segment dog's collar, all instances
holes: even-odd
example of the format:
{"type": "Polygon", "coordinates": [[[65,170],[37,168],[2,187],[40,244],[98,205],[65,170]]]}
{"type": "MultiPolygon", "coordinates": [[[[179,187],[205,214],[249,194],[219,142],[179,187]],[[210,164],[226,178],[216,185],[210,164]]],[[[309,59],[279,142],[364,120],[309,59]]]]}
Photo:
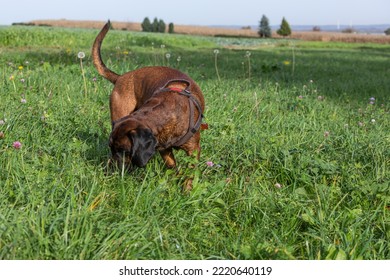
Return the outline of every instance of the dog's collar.
{"type": "Polygon", "coordinates": [[[164,145],[168,147],[168,146],[179,147],[185,143],[196,133],[197,133],[201,126],[203,117],[204,117],[202,108],[200,103],[198,99],[190,92],[189,88],[191,83],[186,80],[171,80],[166,83],[164,87],[163,87],[154,94],[166,92],[174,92],[188,97],[190,110],[189,127],[187,133],[183,137],[177,141],[171,144],[164,145]],[[183,83],[187,84],[186,88],[182,89],[183,88],[168,86],[173,83],[183,83]],[[196,122],[194,120],[194,105],[199,113],[198,118],[196,122]]]}

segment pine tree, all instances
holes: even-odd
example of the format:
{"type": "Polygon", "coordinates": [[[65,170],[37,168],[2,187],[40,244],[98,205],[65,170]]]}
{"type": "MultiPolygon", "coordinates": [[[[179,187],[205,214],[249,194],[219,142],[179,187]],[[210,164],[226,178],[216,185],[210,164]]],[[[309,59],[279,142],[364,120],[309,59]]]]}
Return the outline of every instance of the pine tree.
{"type": "Polygon", "coordinates": [[[156,32],[165,33],[166,28],[166,24],[165,23],[161,18],[158,23],[158,31],[156,32]]]}
{"type": "Polygon", "coordinates": [[[159,27],[159,22],[157,18],[154,18],[152,26],[152,32],[158,32],[159,28],[158,25],[159,27]]]}
{"type": "Polygon", "coordinates": [[[282,22],[280,27],[281,28],[277,30],[277,34],[278,34],[284,37],[287,36],[291,35],[291,29],[289,24],[283,16],[282,22]]]}
{"type": "Polygon", "coordinates": [[[146,17],[143,21],[141,25],[142,29],[142,31],[147,32],[151,32],[152,30],[152,26],[150,21],[148,17],[146,17]]]}
{"type": "Polygon", "coordinates": [[[174,33],[174,24],[173,23],[169,23],[168,30],[169,33],[172,34],[174,33]]]}
{"type": "Polygon", "coordinates": [[[263,15],[260,22],[259,26],[259,30],[258,33],[260,37],[265,38],[270,38],[272,36],[272,32],[270,26],[269,27],[269,22],[268,18],[264,15],[263,15]]]}

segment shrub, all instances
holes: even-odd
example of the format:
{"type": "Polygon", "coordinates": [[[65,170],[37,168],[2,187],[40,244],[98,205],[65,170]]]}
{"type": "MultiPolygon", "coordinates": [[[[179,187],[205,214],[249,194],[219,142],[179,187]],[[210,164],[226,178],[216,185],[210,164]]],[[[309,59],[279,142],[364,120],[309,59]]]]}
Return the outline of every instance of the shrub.
{"type": "Polygon", "coordinates": [[[390,28],[389,28],[384,31],[384,32],[386,35],[390,35],[390,28]]]}
{"type": "Polygon", "coordinates": [[[314,26],[312,30],[314,32],[320,32],[321,30],[322,29],[318,26],[314,26]]]}

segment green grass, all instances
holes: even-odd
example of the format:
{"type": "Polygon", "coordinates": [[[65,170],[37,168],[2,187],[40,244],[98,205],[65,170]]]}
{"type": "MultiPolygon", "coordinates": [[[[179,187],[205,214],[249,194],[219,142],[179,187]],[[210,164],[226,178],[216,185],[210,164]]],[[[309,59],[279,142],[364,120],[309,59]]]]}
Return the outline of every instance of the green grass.
{"type": "Polygon", "coordinates": [[[169,65],[188,73],[200,84],[206,99],[206,119],[210,129],[202,132],[202,156],[195,168],[189,168],[195,161],[178,152],[179,172],[165,169],[159,156],[155,156],[147,166],[122,176],[120,170],[107,171],[109,152],[107,142],[110,131],[108,100],[112,85],[98,76],[90,60],[90,50],[96,31],[47,28],[7,27],[0,29],[0,130],[4,135],[0,142],[0,259],[390,259],[390,190],[390,141],[389,94],[390,58],[388,46],[321,43],[290,41],[280,44],[271,40],[268,46],[255,47],[258,41],[243,40],[242,50],[231,50],[227,39],[147,34],[111,31],[104,42],[103,55],[109,67],[120,73],[148,65],[169,65]],[[85,97],[83,79],[77,54],[80,50],[88,54],[83,62],[88,93],[85,97]],[[183,195],[180,190],[188,176],[194,177],[194,188],[190,195],[183,195]],[[217,64],[221,80],[216,77],[214,49],[219,49],[217,64]],[[23,143],[21,149],[12,148],[15,141],[23,143]],[[246,56],[246,47],[250,47],[250,57],[246,56]],[[207,165],[210,160],[215,164],[212,168],[207,165]],[[371,96],[376,99],[369,105],[371,96]]]}

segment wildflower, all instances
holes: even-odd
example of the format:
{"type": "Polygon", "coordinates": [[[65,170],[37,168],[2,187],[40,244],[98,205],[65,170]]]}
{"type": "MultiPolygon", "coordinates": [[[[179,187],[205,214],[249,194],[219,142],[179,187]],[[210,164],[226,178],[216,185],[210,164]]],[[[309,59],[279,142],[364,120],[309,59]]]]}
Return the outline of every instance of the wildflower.
{"type": "Polygon", "coordinates": [[[130,53],[127,51],[123,51],[123,52],[124,55],[128,55],[130,53]]]}
{"type": "Polygon", "coordinates": [[[303,96],[301,95],[297,97],[300,99],[303,99],[303,96]]]}
{"type": "Polygon", "coordinates": [[[91,80],[94,82],[98,81],[97,80],[97,78],[95,77],[91,80]]]}
{"type": "Polygon", "coordinates": [[[362,122],[358,122],[358,125],[361,127],[365,126],[364,125],[364,123],[362,122]]]}
{"type": "Polygon", "coordinates": [[[377,121],[375,119],[371,119],[371,123],[373,124],[377,121]]]}
{"type": "Polygon", "coordinates": [[[79,52],[78,54],[78,58],[81,59],[85,58],[85,53],[83,52],[79,52]]]}
{"type": "Polygon", "coordinates": [[[282,62],[284,63],[283,64],[287,66],[291,64],[291,62],[287,60],[286,60],[282,62]]]}
{"type": "Polygon", "coordinates": [[[19,82],[24,83],[25,81],[25,79],[23,78],[19,80],[21,81],[19,82]]]}
{"type": "Polygon", "coordinates": [[[370,101],[375,102],[375,98],[373,97],[369,98],[370,101]]]}
{"type": "Polygon", "coordinates": [[[27,100],[25,98],[21,98],[21,103],[25,104],[26,102],[27,104],[27,100]]]}
{"type": "Polygon", "coordinates": [[[206,164],[208,167],[213,167],[214,165],[215,164],[211,161],[207,161],[206,164]]]}
{"type": "Polygon", "coordinates": [[[325,131],[324,134],[325,139],[326,138],[329,137],[330,133],[329,131],[325,131]]]}
{"type": "Polygon", "coordinates": [[[5,121],[4,120],[0,120],[0,125],[4,125],[5,123],[5,121]]]}
{"type": "Polygon", "coordinates": [[[168,61],[170,59],[171,55],[170,53],[166,53],[165,56],[167,59],[168,61]]]}
{"type": "Polygon", "coordinates": [[[41,121],[45,121],[48,117],[49,116],[46,111],[44,111],[42,116],[41,117],[41,121]]]}
{"type": "Polygon", "coordinates": [[[19,66],[18,68],[20,71],[23,70],[23,66],[19,66]]]}
{"type": "Polygon", "coordinates": [[[311,80],[308,82],[312,83],[315,81],[311,80]]]}
{"type": "Polygon", "coordinates": [[[181,56],[178,56],[177,58],[177,62],[180,62],[181,60],[181,56]]]}
{"type": "Polygon", "coordinates": [[[14,79],[14,75],[11,75],[9,78],[10,81],[13,81],[14,79]]]}
{"type": "Polygon", "coordinates": [[[214,49],[214,54],[217,55],[219,54],[219,50],[218,49],[214,49]]]}
{"type": "Polygon", "coordinates": [[[14,143],[13,141],[13,146],[15,149],[19,149],[23,146],[22,145],[19,141],[15,141],[14,143]]]}
{"type": "Polygon", "coordinates": [[[324,97],[323,96],[319,96],[318,95],[317,100],[322,101],[324,100],[324,97]]]}
{"type": "Polygon", "coordinates": [[[251,52],[247,51],[245,55],[245,57],[249,58],[251,56],[251,52]]]}
{"type": "Polygon", "coordinates": [[[277,183],[273,186],[276,186],[274,187],[279,189],[283,187],[282,186],[280,183],[277,183]]]}
{"type": "Polygon", "coordinates": [[[165,47],[165,45],[163,43],[160,47],[162,48],[160,49],[164,49],[165,47]]]}

